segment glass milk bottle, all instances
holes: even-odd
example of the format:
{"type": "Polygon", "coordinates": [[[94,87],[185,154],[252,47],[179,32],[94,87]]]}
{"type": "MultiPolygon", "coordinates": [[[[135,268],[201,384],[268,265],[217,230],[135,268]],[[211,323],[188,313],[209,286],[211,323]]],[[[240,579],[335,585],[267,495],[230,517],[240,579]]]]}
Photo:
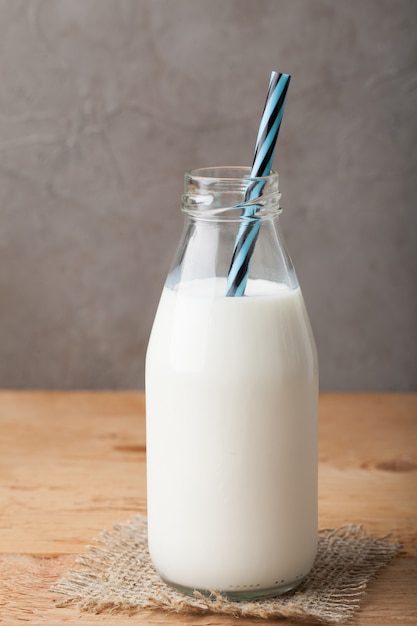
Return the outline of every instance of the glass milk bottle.
{"type": "Polygon", "coordinates": [[[278,595],[296,586],[308,573],[315,558],[317,542],[317,447],[318,367],[313,336],[297,278],[279,229],[280,198],[277,173],[252,181],[249,167],[200,168],[186,174],[182,208],[185,223],[182,237],[162,293],[148,345],[146,372],[148,527],[149,550],[154,566],[166,582],[186,592],[215,590],[234,600],[278,595]],[[259,227],[249,266],[249,273],[243,297],[227,297],[227,279],[235,243],[244,214],[246,189],[258,183],[259,192],[252,221],[259,227]]]}

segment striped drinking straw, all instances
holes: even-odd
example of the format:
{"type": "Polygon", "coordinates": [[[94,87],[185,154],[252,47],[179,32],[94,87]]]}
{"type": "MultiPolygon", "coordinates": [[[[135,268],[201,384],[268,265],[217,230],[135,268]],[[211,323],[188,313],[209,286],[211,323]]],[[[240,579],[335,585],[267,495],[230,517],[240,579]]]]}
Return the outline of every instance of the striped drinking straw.
{"type": "MultiPolygon", "coordinates": [[[[266,177],[270,174],[276,143],[284,110],[286,97],[290,79],[290,75],[272,72],[264,109],[259,128],[250,178],[266,177]]],[[[227,296],[243,296],[245,291],[249,270],[249,264],[254,248],[260,227],[260,221],[255,215],[258,205],[253,204],[245,209],[235,244],[227,282],[227,296]]],[[[255,201],[259,195],[265,182],[260,181],[251,183],[246,191],[245,202],[255,201]]]]}

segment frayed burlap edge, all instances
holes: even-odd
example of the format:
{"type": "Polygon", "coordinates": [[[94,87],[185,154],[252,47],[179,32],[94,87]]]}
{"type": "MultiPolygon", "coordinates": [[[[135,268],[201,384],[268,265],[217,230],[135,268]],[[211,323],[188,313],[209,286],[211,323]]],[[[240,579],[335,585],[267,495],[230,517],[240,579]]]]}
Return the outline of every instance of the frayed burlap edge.
{"type": "Polygon", "coordinates": [[[309,575],[297,589],[279,597],[254,601],[232,602],[214,591],[210,599],[197,592],[192,596],[187,596],[165,584],[153,568],[148,554],[146,517],[138,514],[126,523],[115,525],[112,531],[104,531],[94,545],[88,547],[90,553],[77,557],[78,568],[70,571],[52,587],[51,591],[68,596],[63,600],[57,602],[57,606],[77,605],[82,610],[98,613],[105,612],[121,612],[132,614],[144,609],[161,609],[169,611],[198,614],[219,613],[236,617],[275,618],[289,618],[321,623],[338,624],[348,621],[360,607],[360,601],[370,580],[374,578],[379,569],[388,564],[398,551],[400,545],[387,541],[388,537],[376,538],[368,534],[362,526],[346,525],[336,529],[320,530],[317,557],[313,568],[309,575]]]}

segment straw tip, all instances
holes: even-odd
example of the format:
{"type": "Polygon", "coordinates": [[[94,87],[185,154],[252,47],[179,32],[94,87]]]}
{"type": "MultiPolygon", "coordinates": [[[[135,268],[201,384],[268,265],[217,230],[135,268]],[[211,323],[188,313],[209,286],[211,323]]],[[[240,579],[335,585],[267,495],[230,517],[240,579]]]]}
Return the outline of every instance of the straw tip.
{"type": "Polygon", "coordinates": [[[271,74],[271,79],[277,77],[279,80],[279,78],[283,78],[287,81],[289,81],[291,79],[291,75],[289,74],[287,74],[273,70],[271,74]]]}

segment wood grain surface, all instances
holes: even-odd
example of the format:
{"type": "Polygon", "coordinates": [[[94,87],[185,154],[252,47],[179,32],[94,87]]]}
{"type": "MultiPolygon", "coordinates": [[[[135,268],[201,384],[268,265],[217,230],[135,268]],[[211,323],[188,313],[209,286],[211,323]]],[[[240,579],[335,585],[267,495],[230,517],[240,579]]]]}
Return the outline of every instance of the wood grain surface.
{"type": "MultiPolygon", "coordinates": [[[[145,409],[143,393],[83,392],[20,392],[2,391],[0,395],[0,623],[12,626],[19,624],[111,624],[195,624],[203,626],[234,624],[240,620],[213,615],[199,617],[168,614],[161,611],[148,611],[132,616],[96,615],[80,613],[76,607],[58,608],[54,603],[55,595],[48,591],[51,584],[73,565],[76,554],[85,552],[87,544],[102,530],[111,528],[113,523],[126,521],[135,512],[146,513],[145,456],[145,409]]],[[[360,612],[351,625],[417,625],[417,394],[347,394],[327,393],[320,396],[319,479],[319,527],[334,527],[346,522],[364,524],[369,531],[379,536],[389,533],[403,545],[400,556],[371,582],[360,612]]],[[[260,620],[241,620],[247,626],[264,623],[260,620]]],[[[297,622],[285,621],[287,626],[297,622]]]]}

